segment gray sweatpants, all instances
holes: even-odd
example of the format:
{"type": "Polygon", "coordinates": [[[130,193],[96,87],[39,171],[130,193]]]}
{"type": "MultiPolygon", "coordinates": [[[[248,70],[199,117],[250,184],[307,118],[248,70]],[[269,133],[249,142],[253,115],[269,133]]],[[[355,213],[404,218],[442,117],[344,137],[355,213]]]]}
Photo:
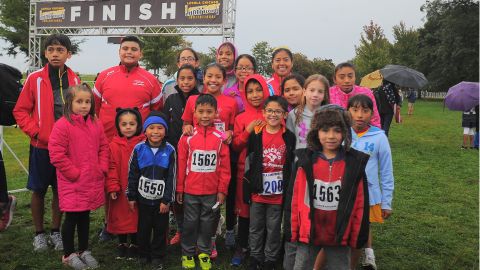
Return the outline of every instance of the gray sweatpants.
{"type": "Polygon", "coordinates": [[[283,268],[286,270],[293,270],[295,263],[297,248],[298,242],[295,242],[285,241],[284,248],[285,252],[284,250],[283,268]]]}
{"type": "Polygon", "coordinates": [[[289,270],[309,270],[314,269],[315,261],[319,251],[323,249],[326,259],[323,269],[330,270],[350,270],[350,247],[334,246],[325,246],[323,247],[310,245],[298,242],[286,242],[285,248],[284,269],[289,270]]]}
{"type": "Polygon", "coordinates": [[[321,248],[322,247],[307,244],[299,242],[297,242],[296,248],[296,252],[295,256],[293,269],[296,270],[310,270],[314,269],[314,266],[317,255],[321,248]]]}
{"type": "Polygon", "coordinates": [[[278,255],[281,248],[281,222],[282,218],[281,211],[281,205],[268,204],[252,202],[250,209],[250,223],[249,232],[250,246],[251,250],[250,255],[261,262],[266,261],[274,262],[278,259],[278,255]],[[265,238],[265,230],[267,234],[265,238]],[[265,240],[265,246],[264,243],[264,238],[265,240]]]}
{"type": "Polygon", "coordinates": [[[184,210],[184,219],[182,236],[181,238],[182,254],[186,256],[194,256],[196,251],[197,246],[201,254],[202,253],[211,254],[211,238],[214,234],[214,226],[215,216],[219,214],[212,210],[212,206],[216,203],[217,195],[191,195],[185,193],[183,202],[184,210]]]}

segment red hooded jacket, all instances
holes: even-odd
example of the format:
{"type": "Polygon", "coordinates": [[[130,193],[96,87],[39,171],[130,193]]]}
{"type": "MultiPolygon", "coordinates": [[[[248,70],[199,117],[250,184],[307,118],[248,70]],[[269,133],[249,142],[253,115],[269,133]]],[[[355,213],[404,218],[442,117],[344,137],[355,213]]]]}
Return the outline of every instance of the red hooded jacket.
{"type": "Polygon", "coordinates": [[[178,170],[177,193],[187,193],[193,195],[211,195],[221,193],[227,194],[231,175],[230,164],[229,149],[228,145],[222,143],[222,136],[214,126],[206,127],[197,126],[194,130],[193,136],[182,136],[178,144],[178,170]]]}
{"type": "Polygon", "coordinates": [[[131,211],[129,208],[128,199],[126,193],[128,181],[129,162],[134,146],[146,138],[143,134],[129,139],[115,135],[110,143],[110,161],[109,170],[105,185],[107,193],[117,192],[117,199],[113,200],[108,196],[109,200],[107,216],[107,231],[114,234],[137,233],[138,214],[137,210],[131,211]]]}
{"type": "Polygon", "coordinates": [[[116,108],[130,108],[137,107],[142,115],[142,119],[146,119],[151,110],[161,110],[161,86],[157,79],[148,71],[140,67],[135,67],[129,71],[124,65],[118,65],[105,70],[100,73],[97,79],[93,90],[95,98],[95,107],[97,115],[103,124],[107,138],[111,140],[116,133],[115,122],[116,108]]]}
{"type": "MultiPolygon", "coordinates": [[[[258,107],[254,107],[247,101],[245,88],[240,91],[245,109],[245,111],[239,114],[235,119],[233,143],[232,144],[233,150],[239,153],[239,157],[237,165],[237,177],[235,203],[235,210],[238,215],[245,218],[249,218],[249,205],[244,203],[243,198],[243,178],[245,171],[246,148],[250,134],[245,128],[253,121],[259,119],[264,120],[262,111],[263,107],[263,103],[258,107]]],[[[256,74],[252,74],[245,79],[245,87],[250,80],[256,80],[261,84],[263,91],[263,102],[270,96],[267,84],[263,76],[256,74]]]]}
{"type": "MultiPolygon", "coordinates": [[[[49,69],[48,64],[41,69],[30,74],[27,78],[13,111],[13,114],[22,131],[26,133],[30,138],[31,145],[38,148],[47,149],[49,137],[55,122],[54,111],[54,101],[53,92],[49,76],[49,69]]],[[[73,86],[79,84],[80,80],[76,74],[71,69],[67,67],[67,74],[69,86],[73,86]]]]}

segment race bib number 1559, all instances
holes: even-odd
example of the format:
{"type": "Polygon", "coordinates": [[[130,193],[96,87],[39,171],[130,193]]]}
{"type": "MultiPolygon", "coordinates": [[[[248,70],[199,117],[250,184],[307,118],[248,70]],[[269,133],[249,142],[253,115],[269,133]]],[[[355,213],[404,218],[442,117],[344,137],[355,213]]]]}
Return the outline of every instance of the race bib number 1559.
{"type": "Polygon", "coordinates": [[[161,180],[151,179],[141,176],[139,180],[138,191],[142,197],[143,197],[150,200],[157,200],[163,198],[164,188],[165,188],[165,184],[164,180],[161,180]]]}

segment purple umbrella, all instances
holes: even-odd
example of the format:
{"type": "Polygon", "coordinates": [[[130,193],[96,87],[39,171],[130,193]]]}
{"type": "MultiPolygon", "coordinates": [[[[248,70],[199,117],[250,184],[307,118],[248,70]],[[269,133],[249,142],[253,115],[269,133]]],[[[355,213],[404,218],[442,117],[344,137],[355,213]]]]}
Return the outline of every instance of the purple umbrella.
{"type": "Polygon", "coordinates": [[[447,107],[451,110],[464,111],[468,111],[479,104],[479,82],[467,82],[463,81],[449,88],[447,95],[445,97],[445,103],[447,107]]]}

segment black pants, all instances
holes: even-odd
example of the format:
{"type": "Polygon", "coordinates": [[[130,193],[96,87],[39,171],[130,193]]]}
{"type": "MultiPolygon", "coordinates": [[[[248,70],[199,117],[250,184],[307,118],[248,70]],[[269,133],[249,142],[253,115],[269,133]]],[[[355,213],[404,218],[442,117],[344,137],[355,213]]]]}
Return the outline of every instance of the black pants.
{"type": "Polygon", "coordinates": [[[388,137],[389,130],[391,123],[393,119],[394,114],[380,114],[381,126],[381,128],[385,131],[385,135],[388,137]]]}
{"type": "Polygon", "coordinates": [[[128,240],[127,238],[130,237],[130,244],[135,245],[137,245],[137,237],[136,233],[133,233],[129,234],[118,234],[119,244],[127,244],[128,240]]]}
{"type": "Polygon", "coordinates": [[[90,215],[90,211],[85,211],[81,212],[65,212],[65,219],[62,226],[62,231],[61,231],[64,249],[64,255],[67,256],[75,252],[74,243],[75,228],[77,229],[78,243],[78,251],[81,252],[88,250],[89,232],[90,215]]]}
{"type": "Polygon", "coordinates": [[[238,243],[239,247],[246,249],[248,248],[249,233],[250,219],[248,218],[244,218],[239,216],[238,221],[239,224],[238,229],[238,243]]]}
{"type": "Polygon", "coordinates": [[[235,204],[236,190],[237,174],[238,154],[230,147],[231,171],[231,177],[228,188],[228,194],[226,198],[226,230],[233,230],[236,223],[235,204]]]}
{"type": "Polygon", "coordinates": [[[8,201],[8,192],[6,178],[6,174],[4,164],[3,155],[2,157],[2,153],[0,150],[0,202],[3,203],[7,203],[8,201]]]}
{"type": "Polygon", "coordinates": [[[137,239],[139,247],[139,254],[141,258],[154,259],[160,259],[164,257],[166,253],[167,233],[168,233],[169,215],[168,213],[163,214],[159,213],[159,206],[151,206],[138,203],[138,224],[137,239]],[[153,239],[152,236],[152,230],[153,232],[153,239]]]}

